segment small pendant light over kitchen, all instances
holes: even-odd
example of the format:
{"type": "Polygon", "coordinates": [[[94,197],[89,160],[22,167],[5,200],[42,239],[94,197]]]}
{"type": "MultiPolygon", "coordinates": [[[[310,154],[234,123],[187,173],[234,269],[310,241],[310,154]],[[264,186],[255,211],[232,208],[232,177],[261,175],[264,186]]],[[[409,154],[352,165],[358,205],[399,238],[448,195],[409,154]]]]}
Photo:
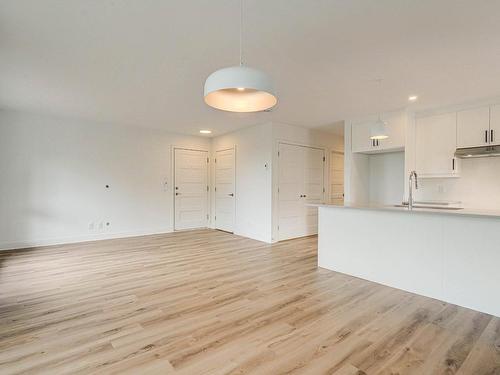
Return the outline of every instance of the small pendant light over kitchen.
{"type": "Polygon", "coordinates": [[[276,105],[277,99],[271,79],[267,74],[257,69],[251,68],[243,65],[242,52],[243,7],[243,0],[240,1],[240,65],[221,69],[214,72],[206,80],[204,88],[204,99],[207,105],[221,110],[233,112],[254,112],[263,111],[271,108],[276,105]]]}
{"type": "MultiPolygon", "coordinates": [[[[372,124],[370,131],[370,139],[375,140],[379,140],[388,139],[387,126],[386,122],[382,121],[380,111],[376,122],[372,124]]],[[[380,91],[379,96],[381,99],[382,92],[381,88],[381,84],[382,80],[378,79],[377,81],[379,85],[380,91]]]]}

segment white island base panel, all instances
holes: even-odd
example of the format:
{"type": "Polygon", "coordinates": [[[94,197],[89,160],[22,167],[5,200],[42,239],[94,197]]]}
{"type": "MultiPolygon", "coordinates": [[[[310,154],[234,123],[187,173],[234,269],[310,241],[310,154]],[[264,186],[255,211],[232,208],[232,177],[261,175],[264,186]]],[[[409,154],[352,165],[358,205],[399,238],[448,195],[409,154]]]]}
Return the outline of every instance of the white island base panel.
{"type": "Polygon", "coordinates": [[[494,315],[500,317],[500,218],[460,215],[448,215],[419,212],[380,210],[326,206],[319,206],[318,265],[321,267],[379,283],[494,315]]]}

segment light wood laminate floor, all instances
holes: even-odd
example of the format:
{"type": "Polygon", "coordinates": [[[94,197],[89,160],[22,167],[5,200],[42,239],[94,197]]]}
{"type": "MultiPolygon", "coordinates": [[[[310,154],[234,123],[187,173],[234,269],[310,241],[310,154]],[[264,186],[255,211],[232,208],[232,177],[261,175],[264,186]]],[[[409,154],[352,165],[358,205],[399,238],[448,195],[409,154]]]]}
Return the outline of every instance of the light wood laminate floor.
{"type": "MultiPolygon", "coordinates": [[[[470,310],[365,281],[316,267],[317,237],[309,237],[271,245],[217,231],[196,231],[4,252],[0,254],[0,374],[225,374],[454,374],[500,374],[500,319],[470,310]]],[[[492,298],[498,298],[498,286],[492,286],[492,298]]]]}

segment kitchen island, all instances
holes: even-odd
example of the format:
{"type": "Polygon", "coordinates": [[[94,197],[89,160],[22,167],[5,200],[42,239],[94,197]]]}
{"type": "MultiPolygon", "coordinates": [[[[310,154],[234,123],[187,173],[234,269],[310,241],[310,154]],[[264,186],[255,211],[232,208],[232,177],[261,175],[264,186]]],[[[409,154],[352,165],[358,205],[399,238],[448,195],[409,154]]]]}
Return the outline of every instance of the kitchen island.
{"type": "Polygon", "coordinates": [[[402,207],[337,205],[318,205],[319,214],[318,263],[319,267],[336,271],[491,314],[500,317],[500,211],[427,209],[415,209],[411,211],[402,207]]]}

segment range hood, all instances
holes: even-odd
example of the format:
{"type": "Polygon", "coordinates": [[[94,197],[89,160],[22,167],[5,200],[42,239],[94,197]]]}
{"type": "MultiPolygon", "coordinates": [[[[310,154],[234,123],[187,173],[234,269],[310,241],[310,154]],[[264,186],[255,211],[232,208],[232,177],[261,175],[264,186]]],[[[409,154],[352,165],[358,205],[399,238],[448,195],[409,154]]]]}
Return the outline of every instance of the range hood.
{"type": "Polygon", "coordinates": [[[456,158],[472,158],[491,157],[495,157],[500,156],[500,146],[494,146],[490,145],[488,146],[475,147],[467,148],[458,148],[455,153],[456,158]]]}

